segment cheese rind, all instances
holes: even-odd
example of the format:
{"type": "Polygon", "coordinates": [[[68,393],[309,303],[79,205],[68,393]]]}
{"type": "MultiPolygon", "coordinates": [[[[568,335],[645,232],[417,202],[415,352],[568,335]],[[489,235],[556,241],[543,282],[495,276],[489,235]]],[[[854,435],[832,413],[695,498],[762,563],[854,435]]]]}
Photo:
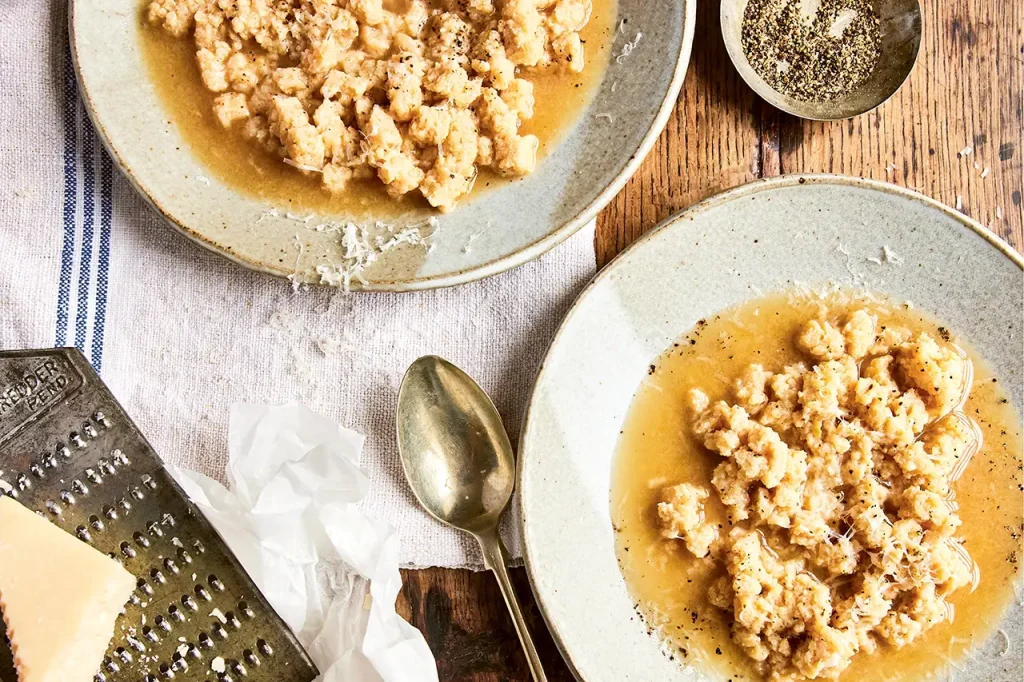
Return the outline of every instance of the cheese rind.
{"type": "Polygon", "coordinates": [[[112,637],[116,621],[136,585],[136,579],[118,563],[9,498],[0,496],[0,602],[20,682],[91,682],[99,669],[112,637]]]}

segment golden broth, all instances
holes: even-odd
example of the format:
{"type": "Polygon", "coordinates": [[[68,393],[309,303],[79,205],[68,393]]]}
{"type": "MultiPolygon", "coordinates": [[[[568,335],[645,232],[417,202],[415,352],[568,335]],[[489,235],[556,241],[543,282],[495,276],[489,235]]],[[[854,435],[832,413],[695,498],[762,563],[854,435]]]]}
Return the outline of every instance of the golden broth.
{"type": "MultiPolygon", "coordinates": [[[[195,57],[196,49],[191,35],[178,39],[144,20],[149,1],[142,3],[139,17],[142,52],[153,84],[168,116],[168,124],[176,127],[197,159],[214,175],[237,190],[290,210],[375,218],[403,216],[416,212],[427,214],[435,212],[416,191],[396,200],[389,196],[378,180],[353,183],[350,190],[333,195],[321,187],[319,177],[310,177],[283,163],[281,159],[245,140],[239,130],[225,131],[212,113],[215,94],[204,88],[195,57]]],[[[535,112],[533,118],[523,124],[520,132],[540,137],[540,159],[555,147],[563,134],[570,129],[592,99],[607,67],[615,34],[616,0],[594,0],[591,19],[579,35],[585,44],[586,66],[580,75],[552,70],[529,71],[526,75],[535,85],[535,112]]],[[[480,173],[473,194],[514,180],[507,180],[488,170],[480,173]]]]}
{"type": "MultiPolygon", "coordinates": [[[[772,371],[799,359],[793,343],[795,332],[823,303],[817,298],[779,294],[749,302],[703,322],[658,359],[634,396],[617,448],[612,476],[611,507],[616,533],[618,558],[629,589],[649,627],[658,628],[673,646],[673,656],[734,681],[759,679],[744,651],[730,640],[728,617],[709,603],[705,594],[714,574],[685,550],[680,542],[660,538],[655,509],[663,487],[685,481],[711,488],[711,472],[720,459],[705,450],[689,430],[687,392],[695,386],[704,390],[712,401],[729,397],[731,382],[748,365],[756,361],[772,371]]],[[[933,628],[914,643],[898,651],[883,644],[875,654],[859,654],[840,678],[841,682],[879,682],[920,679],[934,675],[992,634],[1014,593],[1021,550],[1022,511],[1021,424],[1002,387],[978,355],[965,346],[975,366],[975,382],[965,409],[981,426],[985,443],[954,487],[963,524],[958,533],[980,570],[981,580],[973,594],[967,587],[952,594],[956,618],[933,628]]],[[[935,334],[949,334],[920,312],[889,304],[867,304],[881,319],[935,334]]],[[[724,509],[714,494],[705,505],[706,519],[726,525],[724,509]]],[[[839,313],[865,305],[864,299],[851,303],[848,297],[826,301],[830,310],[839,313]]]]}

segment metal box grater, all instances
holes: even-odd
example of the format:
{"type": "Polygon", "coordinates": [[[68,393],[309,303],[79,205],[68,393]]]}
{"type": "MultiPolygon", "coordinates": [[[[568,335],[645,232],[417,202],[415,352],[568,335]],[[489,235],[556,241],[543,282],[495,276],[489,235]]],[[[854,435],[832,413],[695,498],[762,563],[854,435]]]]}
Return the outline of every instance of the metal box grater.
{"type": "MultiPolygon", "coordinates": [[[[163,467],[160,459],[77,349],[0,352],[0,490],[121,563],[138,579],[138,585],[118,622],[109,652],[95,678],[96,682],[158,682],[164,680],[199,682],[310,682],[318,676],[318,670],[215,531],[163,467]]],[[[9,647],[0,639],[0,682],[17,682],[9,647]]]]}

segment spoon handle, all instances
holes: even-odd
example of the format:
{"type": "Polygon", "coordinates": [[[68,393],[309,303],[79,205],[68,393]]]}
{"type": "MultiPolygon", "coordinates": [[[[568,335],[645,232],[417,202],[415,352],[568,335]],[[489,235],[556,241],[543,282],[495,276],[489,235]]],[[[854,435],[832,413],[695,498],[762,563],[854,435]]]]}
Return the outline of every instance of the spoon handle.
{"type": "Polygon", "coordinates": [[[506,569],[508,554],[496,528],[476,535],[482,550],[485,566],[495,574],[506,604],[512,616],[517,633],[526,656],[533,682],[547,682],[537,651],[524,619],[520,605],[506,569]]]}

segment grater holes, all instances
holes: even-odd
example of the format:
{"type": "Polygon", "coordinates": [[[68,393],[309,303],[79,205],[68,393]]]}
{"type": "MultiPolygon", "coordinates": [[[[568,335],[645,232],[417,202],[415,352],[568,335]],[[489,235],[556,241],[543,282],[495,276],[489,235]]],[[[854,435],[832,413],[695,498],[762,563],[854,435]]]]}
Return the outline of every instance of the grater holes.
{"type": "Polygon", "coordinates": [[[145,535],[140,532],[135,532],[133,535],[133,539],[140,547],[147,548],[151,547],[151,542],[145,535]]]}
{"type": "Polygon", "coordinates": [[[101,672],[99,672],[94,675],[94,682],[108,682],[108,678],[101,672]]]}
{"type": "Polygon", "coordinates": [[[209,649],[213,649],[213,643],[210,637],[205,632],[201,632],[198,636],[198,641],[200,645],[204,648],[209,649]]]}
{"type": "Polygon", "coordinates": [[[205,551],[205,547],[200,540],[195,540],[193,543],[193,548],[197,554],[202,555],[205,551]]]}
{"type": "Polygon", "coordinates": [[[137,554],[134,548],[127,542],[122,542],[120,545],[120,549],[122,553],[125,557],[130,559],[135,558],[137,554]]]}
{"type": "Polygon", "coordinates": [[[110,520],[116,520],[119,515],[117,511],[113,506],[109,505],[103,505],[102,512],[105,517],[110,520]]]}
{"type": "Polygon", "coordinates": [[[57,442],[54,447],[54,455],[64,460],[69,460],[71,457],[71,451],[65,444],[61,442],[57,442]]]}
{"type": "Polygon", "coordinates": [[[194,589],[196,596],[203,600],[208,602],[212,600],[212,596],[206,588],[201,585],[197,585],[194,589]]]}
{"type": "Polygon", "coordinates": [[[75,493],[79,495],[85,496],[89,494],[89,489],[80,479],[75,479],[72,483],[71,489],[75,493]]]}
{"type": "Polygon", "coordinates": [[[81,449],[85,448],[87,445],[87,443],[83,437],[77,432],[73,432],[69,434],[69,440],[76,448],[81,449]]]}
{"type": "Polygon", "coordinates": [[[133,591],[129,597],[129,601],[132,605],[136,606],[140,606],[141,601],[137,595],[133,591]]]}
{"type": "Polygon", "coordinates": [[[161,663],[159,667],[160,672],[165,678],[172,679],[175,677],[175,674],[167,663],[161,663]]]}
{"type": "Polygon", "coordinates": [[[91,535],[88,530],[84,525],[79,525],[76,529],[76,534],[79,539],[84,542],[91,542],[91,535]]]}
{"type": "Polygon", "coordinates": [[[178,560],[187,565],[192,563],[192,558],[190,554],[183,548],[179,548],[177,551],[178,560]]]}
{"type": "Polygon", "coordinates": [[[213,632],[214,636],[222,640],[226,640],[228,637],[228,632],[220,622],[215,622],[212,624],[211,631],[213,632]]]}
{"type": "Polygon", "coordinates": [[[56,516],[60,516],[63,510],[54,500],[50,499],[45,502],[45,506],[47,510],[51,515],[56,516]]]}
{"type": "Polygon", "coordinates": [[[144,485],[151,490],[156,490],[157,484],[155,480],[148,474],[144,474],[141,479],[144,485]]]}
{"type": "Polygon", "coordinates": [[[105,528],[103,521],[96,515],[91,515],[89,518],[89,524],[94,531],[98,532],[102,532],[105,528]]]}
{"type": "Polygon", "coordinates": [[[115,467],[108,460],[104,458],[97,459],[97,466],[102,473],[107,475],[112,476],[116,475],[117,471],[115,467]]]}
{"type": "Polygon", "coordinates": [[[147,524],[147,530],[149,534],[155,537],[163,537],[163,530],[156,521],[154,521],[147,524]]]}
{"type": "Polygon", "coordinates": [[[169,558],[165,558],[163,562],[164,569],[170,573],[174,575],[180,574],[180,570],[177,565],[173,560],[169,558]]]}
{"type": "Polygon", "coordinates": [[[150,641],[154,643],[159,643],[160,639],[158,635],[152,628],[148,626],[144,626],[142,629],[142,633],[145,638],[150,641]]]}
{"type": "Polygon", "coordinates": [[[161,615],[159,615],[154,618],[154,623],[157,627],[165,632],[171,632],[171,624],[161,615]]]}
{"type": "Polygon", "coordinates": [[[46,476],[41,465],[38,463],[33,463],[29,465],[29,470],[37,479],[45,479],[46,476]]]}
{"type": "Polygon", "coordinates": [[[190,595],[183,595],[181,598],[181,604],[193,612],[198,611],[198,604],[194,598],[190,595]]]}
{"type": "Polygon", "coordinates": [[[143,500],[145,496],[141,489],[137,486],[132,486],[130,493],[131,497],[138,501],[143,500]]]}
{"type": "Polygon", "coordinates": [[[261,661],[251,649],[245,649],[242,656],[246,663],[254,667],[258,667],[261,665],[261,661]]]}
{"type": "Polygon", "coordinates": [[[130,647],[134,649],[139,653],[146,653],[146,648],[144,644],[133,636],[135,631],[134,632],[134,628],[129,628],[129,634],[125,637],[130,647]]]}
{"type": "Polygon", "coordinates": [[[261,638],[257,640],[256,645],[257,651],[259,651],[263,656],[268,657],[272,656],[274,652],[270,644],[265,640],[261,638]]]}
{"type": "Polygon", "coordinates": [[[187,662],[183,659],[179,653],[175,653],[172,658],[171,669],[177,672],[182,673],[187,672],[189,668],[187,662]]]}
{"type": "Polygon", "coordinates": [[[133,662],[133,658],[130,652],[128,652],[124,647],[118,647],[115,651],[115,656],[120,659],[123,664],[128,665],[133,662]]]}
{"type": "Polygon", "coordinates": [[[255,614],[245,600],[239,602],[238,607],[239,610],[246,619],[250,620],[255,618],[255,614]]]}
{"type": "Polygon", "coordinates": [[[53,454],[44,455],[41,461],[43,466],[47,469],[53,469],[57,468],[58,464],[57,457],[53,454]]]}
{"type": "Polygon", "coordinates": [[[237,630],[241,627],[241,623],[235,615],[233,611],[230,611],[224,614],[224,619],[226,623],[232,627],[232,629],[237,630]]]}
{"type": "Polygon", "coordinates": [[[154,675],[152,673],[148,673],[143,677],[144,682],[158,682],[158,678],[154,675]]]}
{"type": "Polygon", "coordinates": [[[120,672],[120,668],[114,660],[108,657],[104,657],[103,666],[111,673],[116,673],[120,672]]]}
{"type": "Polygon", "coordinates": [[[74,495],[70,491],[66,490],[60,490],[59,496],[62,502],[70,506],[76,505],[77,501],[74,495]]]}
{"type": "Polygon", "coordinates": [[[151,587],[145,579],[140,578],[137,582],[137,589],[143,592],[147,596],[153,596],[154,592],[153,588],[151,587]]]}
{"type": "Polygon", "coordinates": [[[101,485],[103,482],[103,478],[95,469],[91,468],[87,468],[85,471],[86,476],[89,481],[95,485],[101,485]]]}
{"type": "Polygon", "coordinates": [[[225,588],[222,582],[218,578],[215,574],[210,574],[207,581],[211,588],[218,592],[223,592],[225,588]]]}
{"type": "Polygon", "coordinates": [[[117,501],[118,506],[124,514],[128,514],[131,510],[132,506],[130,502],[124,497],[120,497],[117,501]]]}
{"type": "Polygon", "coordinates": [[[87,421],[83,423],[83,424],[81,429],[87,439],[93,439],[98,436],[98,432],[92,422],[87,421]]]}
{"type": "Polygon", "coordinates": [[[113,463],[117,466],[129,466],[131,462],[121,449],[115,449],[111,451],[111,456],[113,463]]]}
{"type": "Polygon", "coordinates": [[[170,617],[174,620],[181,622],[185,621],[185,617],[178,608],[176,604],[169,605],[167,610],[170,617]]]}
{"type": "Polygon", "coordinates": [[[27,490],[33,486],[29,478],[23,473],[19,473],[15,483],[18,490],[23,492],[27,490]]]}
{"type": "Polygon", "coordinates": [[[150,572],[151,578],[157,583],[162,585],[167,582],[165,577],[159,569],[153,568],[150,572]]]}
{"type": "Polygon", "coordinates": [[[92,419],[93,421],[103,428],[110,428],[111,422],[104,412],[98,411],[93,414],[92,419]]]}
{"type": "Polygon", "coordinates": [[[229,665],[230,669],[237,675],[240,677],[246,677],[248,672],[245,666],[241,662],[236,660],[232,660],[229,665]]]}

